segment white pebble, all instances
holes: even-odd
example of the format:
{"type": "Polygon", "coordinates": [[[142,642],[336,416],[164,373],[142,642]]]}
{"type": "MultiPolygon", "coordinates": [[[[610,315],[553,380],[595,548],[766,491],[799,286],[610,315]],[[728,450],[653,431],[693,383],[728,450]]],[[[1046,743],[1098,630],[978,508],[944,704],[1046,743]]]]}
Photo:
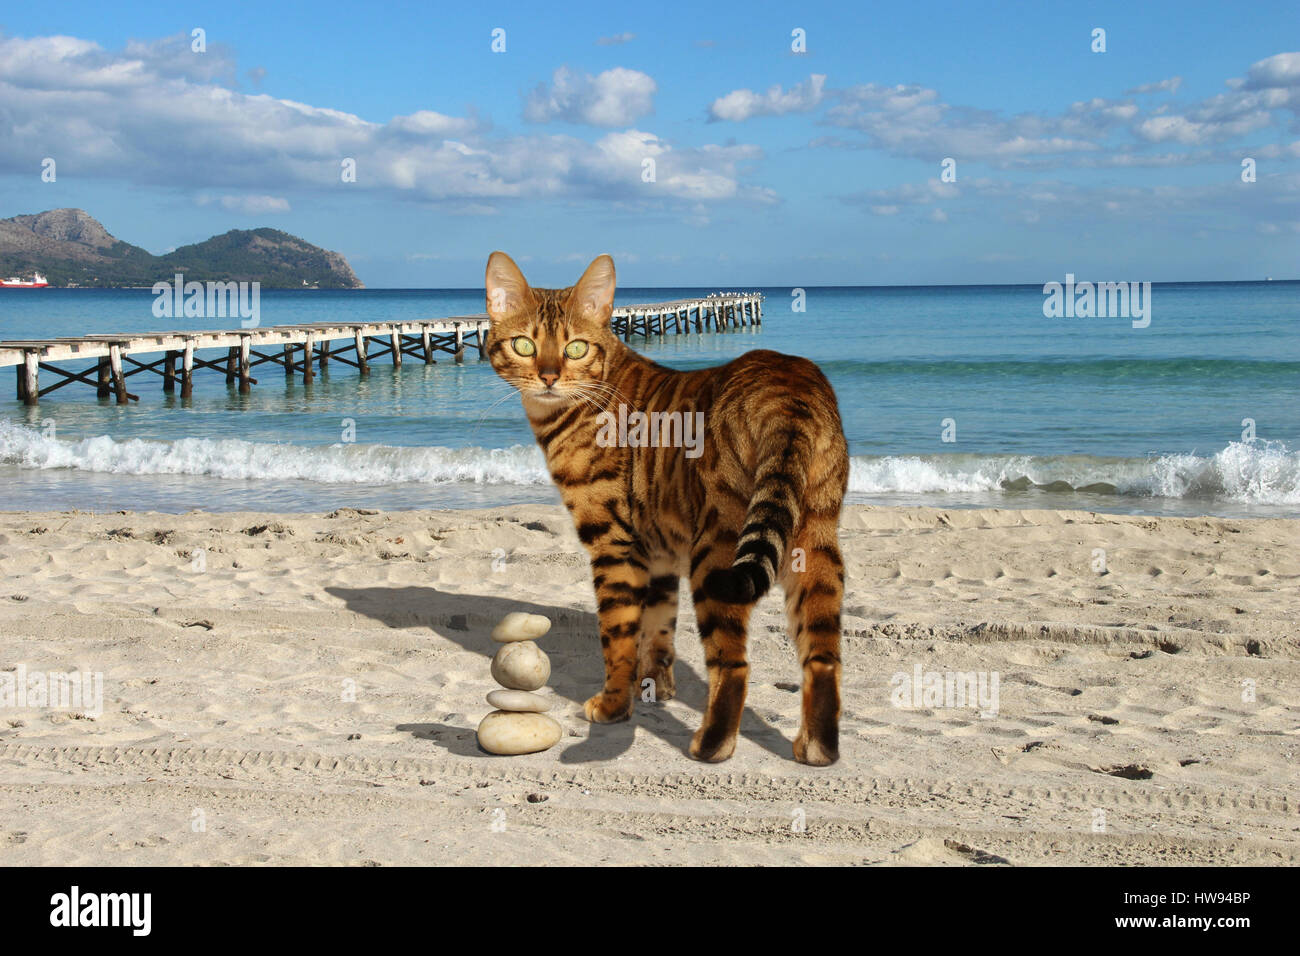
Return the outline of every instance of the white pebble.
{"type": "Polygon", "coordinates": [[[513,612],[506,615],[492,631],[491,639],[499,643],[506,643],[535,640],[548,632],[551,626],[550,619],[542,615],[513,612]]]}
{"type": "Polygon", "coordinates": [[[543,751],[555,745],[562,735],[562,726],[551,717],[538,713],[513,713],[497,710],[485,716],[478,726],[477,735],[480,746],[488,752],[501,755],[518,755],[543,751]]]}
{"type": "Polygon", "coordinates": [[[534,643],[527,641],[504,644],[491,661],[491,675],[502,687],[526,691],[532,691],[544,686],[550,675],[550,664],[548,656],[534,643]]]}
{"type": "Polygon", "coordinates": [[[487,694],[487,703],[500,711],[542,713],[551,710],[551,701],[544,697],[527,691],[506,689],[498,689],[487,694]]]}

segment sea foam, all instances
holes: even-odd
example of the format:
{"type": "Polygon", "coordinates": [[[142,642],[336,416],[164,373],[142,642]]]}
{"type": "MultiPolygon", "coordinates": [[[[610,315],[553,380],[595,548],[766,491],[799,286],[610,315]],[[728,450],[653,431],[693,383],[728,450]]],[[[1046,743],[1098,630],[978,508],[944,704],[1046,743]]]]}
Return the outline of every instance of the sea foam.
{"type": "MultiPolygon", "coordinates": [[[[121,475],[190,475],[243,480],[298,480],[330,484],[453,483],[532,486],[550,483],[542,452],[535,446],[514,445],[507,448],[400,447],[376,444],[303,445],[224,439],[186,438],[171,442],[133,439],[120,442],[108,436],[68,440],[50,437],[35,429],[0,420],[0,463],[31,469],[65,469],[121,475]]],[[[848,491],[858,495],[937,495],[960,493],[1007,493],[1033,488],[1062,492],[1079,491],[1148,498],[1215,499],[1274,505],[1300,505],[1300,454],[1275,441],[1233,442],[1213,455],[1175,454],[1134,458],[959,454],[924,456],[854,456],[848,491]]]]}

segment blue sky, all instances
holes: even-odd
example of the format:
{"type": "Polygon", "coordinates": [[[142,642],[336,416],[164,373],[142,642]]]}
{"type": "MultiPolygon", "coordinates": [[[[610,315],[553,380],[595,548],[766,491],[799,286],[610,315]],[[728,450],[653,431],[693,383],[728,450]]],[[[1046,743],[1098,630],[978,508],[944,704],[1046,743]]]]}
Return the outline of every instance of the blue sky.
{"type": "Polygon", "coordinates": [[[233,228],[273,226],[344,254],[368,286],[476,286],[490,250],[510,251],[536,285],[569,284],[596,253],[614,254],[622,285],[770,286],[1052,281],[1070,273],[1101,280],[1300,278],[1300,11],[1295,3],[940,4],[935,5],[566,3],[557,14],[534,4],[221,4],[0,4],[0,217],[64,206],[84,207],[118,237],[159,252],[233,228]],[[57,162],[57,182],[41,182],[41,161],[57,162]],[[356,182],[340,179],[344,158],[356,159],[356,182]],[[1105,29],[1106,52],[1092,52],[1094,28],[1105,29]],[[1255,159],[1255,182],[1241,181],[1245,157],[1255,159]],[[490,49],[495,28],[505,30],[505,53],[490,49]],[[206,52],[192,51],[193,29],[206,33],[206,52]],[[945,158],[955,159],[955,182],[941,179],[945,158]],[[806,53],[791,49],[796,28],[806,35],[806,53]]]}

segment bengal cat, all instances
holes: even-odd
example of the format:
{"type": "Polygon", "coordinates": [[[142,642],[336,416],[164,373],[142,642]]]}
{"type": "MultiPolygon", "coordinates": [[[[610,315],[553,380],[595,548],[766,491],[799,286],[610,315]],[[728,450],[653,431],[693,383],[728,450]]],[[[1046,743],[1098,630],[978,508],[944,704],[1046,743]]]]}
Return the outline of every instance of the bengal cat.
{"type": "Polygon", "coordinates": [[[778,578],[782,584],[790,632],[802,670],[802,724],[792,748],[797,761],[824,766],[838,759],[840,616],[845,574],[836,532],[850,465],[834,390],[809,360],[757,349],[717,368],[681,372],[656,364],[621,343],[609,327],[615,290],[615,265],[607,254],[595,259],[575,286],[558,290],[531,288],[510,256],[494,251],[487,264],[488,356],[495,370],[520,393],[526,415],[591,561],[605,669],[604,688],[584,703],[585,716],[596,723],[628,719],[637,693],[651,679],[657,699],[672,698],[679,578],[688,576],[708,673],[708,708],[689,748],[693,758],[722,761],[733,754],[749,678],[745,641],[750,611],[778,578]],[[659,429],[615,427],[615,421],[639,422],[637,411],[659,423],[659,429]]]}

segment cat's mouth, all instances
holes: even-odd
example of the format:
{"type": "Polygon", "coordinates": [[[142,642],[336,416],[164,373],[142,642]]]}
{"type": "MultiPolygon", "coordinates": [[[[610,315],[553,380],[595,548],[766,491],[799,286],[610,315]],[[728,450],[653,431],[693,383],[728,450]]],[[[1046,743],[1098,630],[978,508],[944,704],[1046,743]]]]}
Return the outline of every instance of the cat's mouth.
{"type": "Polygon", "coordinates": [[[537,387],[523,390],[524,397],[545,402],[556,402],[571,398],[571,396],[568,392],[558,390],[553,387],[537,387]]]}

